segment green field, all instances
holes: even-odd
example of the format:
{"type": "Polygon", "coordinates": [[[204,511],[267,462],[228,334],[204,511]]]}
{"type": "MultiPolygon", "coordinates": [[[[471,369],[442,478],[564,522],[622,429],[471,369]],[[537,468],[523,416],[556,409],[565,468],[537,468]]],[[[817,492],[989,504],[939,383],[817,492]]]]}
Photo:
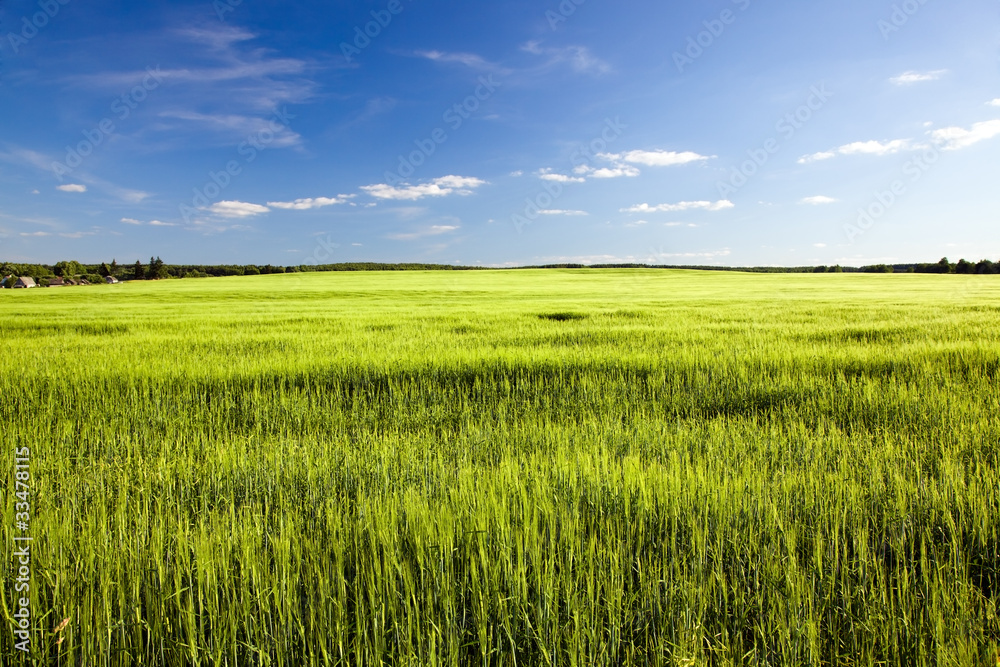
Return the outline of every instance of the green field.
{"type": "MultiPolygon", "coordinates": [[[[993,276],[773,275],[643,270],[304,274],[0,292],[0,411],[4,443],[3,608],[10,626],[16,604],[14,450],[30,447],[31,641],[34,664],[93,665],[996,665],[1000,637],[1000,281],[993,276]]],[[[27,664],[8,629],[0,634],[0,664],[27,664]]]]}

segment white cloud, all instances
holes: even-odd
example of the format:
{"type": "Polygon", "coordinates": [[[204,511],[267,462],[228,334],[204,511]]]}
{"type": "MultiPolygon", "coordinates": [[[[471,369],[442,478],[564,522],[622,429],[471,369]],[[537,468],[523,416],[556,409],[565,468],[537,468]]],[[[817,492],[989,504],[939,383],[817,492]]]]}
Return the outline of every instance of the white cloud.
{"type": "Polygon", "coordinates": [[[586,181],[586,179],[581,177],[573,177],[563,174],[553,173],[551,169],[546,168],[539,171],[538,174],[540,179],[548,181],[564,183],[582,183],[586,181]]]}
{"type": "Polygon", "coordinates": [[[207,209],[210,212],[224,218],[242,218],[251,217],[269,212],[269,209],[265,206],[250,203],[235,201],[222,201],[214,204],[207,209]]]}
{"type": "Polygon", "coordinates": [[[617,154],[598,154],[600,158],[615,162],[623,162],[648,166],[670,166],[681,165],[710,159],[710,157],[701,155],[690,151],[680,152],[657,150],[650,151],[638,150],[617,154]]]}
{"type": "Polygon", "coordinates": [[[47,237],[52,235],[47,232],[37,231],[39,232],[33,232],[29,233],[25,232],[20,233],[20,236],[25,237],[47,237]]]}
{"type": "Polygon", "coordinates": [[[268,202],[266,205],[272,208],[288,210],[308,210],[346,203],[354,195],[340,195],[333,198],[324,198],[326,197],[298,199],[292,202],[268,202]]]}
{"type": "Polygon", "coordinates": [[[804,164],[809,162],[820,161],[830,159],[836,156],[836,152],[826,151],[822,151],[799,159],[798,164],[804,164]]]}
{"type": "Polygon", "coordinates": [[[957,150],[968,147],[980,142],[1000,135],[1000,120],[992,120],[973,124],[970,130],[958,127],[951,127],[935,130],[932,134],[932,138],[945,150],[957,150]]]}
{"type": "Polygon", "coordinates": [[[651,206],[645,203],[622,210],[622,212],[635,213],[664,212],[676,212],[692,210],[696,210],[719,211],[734,208],[734,204],[730,201],[726,200],[721,200],[716,202],[703,201],[685,202],[681,202],[677,204],[664,204],[656,206],[651,206]]]}
{"type": "Polygon", "coordinates": [[[827,247],[827,244],[823,243],[816,243],[812,245],[814,247],[822,249],[827,247]]]}
{"type": "Polygon", "coordinates": [[[122,218],[121,221],[123,223],[133,225],[141,225],[142,223],[141,221],[131,218],[122,218]]]}
{"type": "Polygon", "coordinates": [[[515,178],[523,176],[524,172],[521,170],[517,170],[510,173],[510,176],[515,178]]]}
{"type": "Polygon", "coordinates": [[[1000,98],[997,98],[988,103],[989,105],[997,107],[1000,107],[1000,98]]]}
{"type": "Polygon", "coordinates": [[[386,237],[392,240],[414,240],[430,236],[435,236],[452,232],[461,228],[457,225],[435,225],[426,229],[411,233],[391,234],[386,237]]]}
{"type": "Polygon", "coordinates": [[[907,71],[900,75],[891,78],[890,82],[897,86],[910,85],[916,83],[931,81],[939,79],[949,70],[935,70],[933,71],[925,72],[907,71]]]}
{"type": "Polygon", "coordinates": [[[802,157],[798,160],[798,164],[807,164],[812,162],[830,159],[838,155],[873,155],[882,156],[896,153],[914,147],[909,139],[901,139],[884,142],[874,141],[855,142],[841,146],[831,151],[825,151],[802,157]]]}
{"type": "Polygon", "coordinates": [[[868,154],[877,155],[884,155],[897,153],[910,147],[910,140],[893,140],[884,143],[876,141],[856,142],[841,147],[837,150],[844,155],[868,154]]]}
{"type": "Polygon", "coordinates": [[[799,203],[814,205],[821,205],[834,203],[838,201],[837,199],[826,196],[819,195],[817,196],[812,196],[804,198],[799,203]]]}
{"type": "Polygon", "coordinates": [[[78,184],[67,184],[63,185],[57,186],[57,189],[64,192],[81,193],[86,192],[88,188],[84,185],[78,184]]]}
{"type": "Polygon", "coordinates": [[[439,197],[453,194],[464,195],[471,195],[474,189],[486,184],[486,181],[472,177],[463,177],[451,175],[439,178],[425,184],[415,185],[403,184],[399,187],[382,184],[363,186],[362,190],[379,199],[410,201],[414,201],[427,197],[439,197]]]}
{"type": "Polygon", "coordinates": [[[541,215],[564,216],[588,216],[589,212],[578,210],[547,209],[539,211],[541,215]]]}
{"type": "Polygon", "coordinates": [[[610,168],[602,168],[591,170],[588,174],[593,178],[604,179],[608,179],[624,177],[635,177],[639,176],[641,172],[633,166],[623,165],[610,168]]]}

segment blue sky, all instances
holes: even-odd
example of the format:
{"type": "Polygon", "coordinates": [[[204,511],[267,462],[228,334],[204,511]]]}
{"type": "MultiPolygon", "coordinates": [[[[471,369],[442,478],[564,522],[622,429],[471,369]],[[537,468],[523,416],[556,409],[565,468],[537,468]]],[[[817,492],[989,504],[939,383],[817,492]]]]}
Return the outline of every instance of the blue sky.
{"type": "Polygon", "coordinates": [[[12,261],[133,261],[157,254],[170,263],[267,263],[285,265],[369,260],[508,265],[566,262],[746,265],[858,264],[1000,257],[1000,187],[1000,4],[996,0],[808,1],[719,0],[695,3],[584,0],[465,3],[418,0],[260,2],[232,0],[133,3],[69,0],[0,0],[0,259],[12,261]]]}

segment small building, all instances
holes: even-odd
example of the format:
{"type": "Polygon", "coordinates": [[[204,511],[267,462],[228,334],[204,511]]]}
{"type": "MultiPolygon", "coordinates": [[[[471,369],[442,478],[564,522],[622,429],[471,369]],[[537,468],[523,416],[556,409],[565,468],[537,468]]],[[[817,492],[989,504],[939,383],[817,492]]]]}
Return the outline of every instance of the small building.
{"type": "Polygon", "coordinates": [[[117,284],[119,283],[118,279],[113,276],[106,276],[105,280],[107,284],[117,284]]]}
{"type": "Polygon", "coordinates": [[[32,277],[20,277],[13,286],[13,288],[33,288],[37,287],[37,285],[32,277]]]}
{"type": "Polygon", "coordinates": [[[50,287],[62,287],[67,285],[67,282],[63,278],[59,277],[49,278],[48,285],[50,287]]]}

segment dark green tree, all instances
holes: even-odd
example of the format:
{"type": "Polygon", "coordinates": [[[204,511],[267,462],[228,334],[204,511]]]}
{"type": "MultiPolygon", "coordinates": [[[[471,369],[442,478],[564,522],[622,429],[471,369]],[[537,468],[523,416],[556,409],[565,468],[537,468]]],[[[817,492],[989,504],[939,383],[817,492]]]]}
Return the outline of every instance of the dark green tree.
{"type": "Polygon", "coordinates": [[[71,278],[75,276],[83,274],[85,272],[83,267],[79,262],[73,261],[59,261],[54,267],[54,271],[55,275],[67,278],[71,278]]]}
{"type": "Polygon", "coordinates": [[[168,278],[170,274],[168,268],[159,256],[150,258],[150,263],[147,275],[148,279],[156,280],[168,278]]]}
{"type": "Polygon", "coordinates": [[[137,280],[141,280],[145,279],[145,270],[141,262],[137,260],[135,263],[133,270],[133,278],[137,280]]]}
{"type": "Polygon", "coordinates": [[[955,267],[954,272],[958,274],[974,274],[976,271],[976,265],[971,263],[964,259],[961,259],[955,267]]]}

